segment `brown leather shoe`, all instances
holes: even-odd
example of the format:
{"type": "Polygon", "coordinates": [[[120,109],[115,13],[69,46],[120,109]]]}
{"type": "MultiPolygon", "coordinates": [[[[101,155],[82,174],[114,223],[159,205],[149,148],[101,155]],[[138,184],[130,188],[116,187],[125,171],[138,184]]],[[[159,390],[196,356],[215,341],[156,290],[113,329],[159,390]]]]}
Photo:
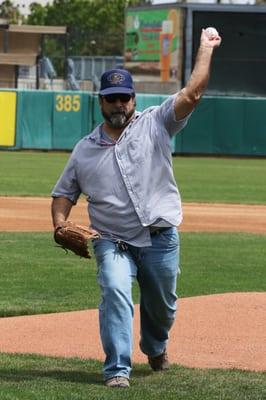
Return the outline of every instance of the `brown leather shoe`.
{"type": "Polygon", "coordinates": [[[170,368],[170,364],[168,359],[168,355],[166,349],[165,349],[163,353],[157,356],[153,357],[148,356],[148,360],[149,364],[154,371],[161,371],[166,370],[170,368]]]}
{"type": "Polygon", "coordinates": [[[121,376],[115,376],[105,381],[105,386],[112,388],[116,388],[114,387],[121,388],[129,388],[129,379],[125,377],[121,376]]]}

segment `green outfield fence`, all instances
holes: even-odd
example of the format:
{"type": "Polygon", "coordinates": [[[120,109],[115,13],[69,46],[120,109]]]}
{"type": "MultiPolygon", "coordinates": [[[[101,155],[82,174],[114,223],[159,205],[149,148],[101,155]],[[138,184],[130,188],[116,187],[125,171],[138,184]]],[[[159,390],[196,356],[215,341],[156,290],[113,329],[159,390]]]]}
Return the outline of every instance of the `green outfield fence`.
{"type": "MultiPolygon", "coordinates": [[[[72,150],[77,141],[90,132],[102,119],[98,103],[97,94],[88,92],[17,90],[0,90],[0,149],[14,150],[23,149],[56,150],[72,150]]],[[[200,103],[192,115],[185,129],[172,140],[172,152],[179,154],[232,155],[241,156],[266,156],[266,98],[216,97],[207,96],[202,98],[200,103]]],[[[163,95],[137,94],[137,109],[141,111],[149,106],[159,104],[167,97],[163,95]]]]}

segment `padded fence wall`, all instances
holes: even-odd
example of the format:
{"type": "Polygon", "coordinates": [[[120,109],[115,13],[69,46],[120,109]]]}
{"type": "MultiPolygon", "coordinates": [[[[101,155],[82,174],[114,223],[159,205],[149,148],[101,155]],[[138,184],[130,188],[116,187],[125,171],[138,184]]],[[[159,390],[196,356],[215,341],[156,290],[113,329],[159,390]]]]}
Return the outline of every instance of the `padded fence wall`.
{"type": "Polygon", "coordinates": [[[70,92],[66,91],[62,92],[36,91],[19,91],[17,105],[16,142],[16,148],[25,149],[41,149],[45,150],[49,149],[70,150],[74,147],[75,143],[85,135],[91,128],[91,124],[90,112],[92,100],[92,95],[82,92],[70,92]]]}
{"type": "MultiPolygon", "coordinates": [[[[102,121],[97,95],[92,93],[63,91],[59,92],[40,91],[0,90],[0,148],[9,150],[22,149],[57,150],[72,150],[77,141],[86,135],[102,121]]],[[[172,153],[184,154],[233,155],[256,156],[266,156],[266,98],[209,97],[204,97],[192,115],[186,127],[172,141],[172,153]]],[[[150,106],[161,104],[167,96],[159,95],[137,94],[137,109],[141,111],[150,106]]]]}
{"type": "Polygon", "coordinates": [[[187,154],[198,154],[259,156],[266,156],[266,99],[252,98],[214,97],[205,97],[201,101],[191,117],[189,122],[182,132],[181,137],[180,153],[187,154]]]}

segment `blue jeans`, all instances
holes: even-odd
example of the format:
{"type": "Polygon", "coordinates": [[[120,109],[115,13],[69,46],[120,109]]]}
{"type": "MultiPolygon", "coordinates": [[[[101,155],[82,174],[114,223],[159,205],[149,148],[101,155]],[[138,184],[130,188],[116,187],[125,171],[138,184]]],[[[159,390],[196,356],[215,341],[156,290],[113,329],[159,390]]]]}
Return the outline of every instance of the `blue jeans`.
{"type": "Polygon", "coordinates": [[[132,282],[137,279],[140,289],[140,310],[141,332],[140,347],[143,353],[150,356],[156,356],[162,353],[166,347],[168,339],[168,333],[174,321],[176,309],[176,281],[179,270],[179,238],[176,228],[172,227],[152,237],[152,246],[140,248],[129,245],[127,250],[120,250],[115,242],[104,239],[94,240],[94,250],[98,266],[98,280],[101,290],[102,299],[99,310],[100,333],[103,347],[106,357],[103,370],[105,380],[115,376],[123,376],[129,378],[131,370],[131,359],[133,344],[133,331],[132,327],[134,310],[132,298],[132,282]]]}

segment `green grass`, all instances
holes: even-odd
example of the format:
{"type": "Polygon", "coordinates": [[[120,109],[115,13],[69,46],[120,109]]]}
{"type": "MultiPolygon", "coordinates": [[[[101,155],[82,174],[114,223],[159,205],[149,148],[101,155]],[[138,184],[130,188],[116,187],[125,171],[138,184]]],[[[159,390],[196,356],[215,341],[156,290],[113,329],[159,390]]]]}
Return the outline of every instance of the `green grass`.
{"type": "Polygon", "coordinates": [[[134,365],[131,381],[131,390],[109,389],[103,386],[101,371],[102,366],[100,362],[92,360],[68,359],[55,358],[32,355],[16,355],[0,354],[0,374],[1,400],[102,400],[139,399],[144,400],[148,399],[169,400],[263,400],[266,395],[266,374],[234,370],[208,370],[183,368],[175,365],[165,373],[153,373],[147,365],[134,365]]]}
{"type": "Polygon", "coordinates": [[[20,195],[25,196],[49,196],[56,181],[59,177],[66,162],[69,157],[69,153],[37,152],[6,152],[2,151],[0,154],[0,195],[7,195],[16,196],[20,195]]]}
{"type": "Polygon", "coordinates": [[[180,190],[183,202],[216,202],[231,203],[254,204],[266,204],[266,187],[265,183],[266,159],[243,159],[221,158],[178,157],[173,159],[174,174],[180,190]]]}
{"type": "MultiPolygon", "coordinates": [[[[190,202],[194,201],[199,202],[218,202],[252,204],[266,204],[266,188],[265,181],[266,159],[247,159],[184,157],[174,157],[173,161],[174,173],[180,189],[183,201],[190,202]]],[[[0,195],[49,196],[53,187],[60,175],[66,162],[69,157],[69,153],[38,152],[8,152],[2,151],[0,154],[0,195]]]]}
{"type": "MultiPolygon", "coordinates": [[[[85,309],[98,307],[100,296],[97,281],[95,259],[87,260],[78,258],[72,253],[67,253],[55,246],[51,233],[0,233],[0,316],[7,316],[44,313],[85,309]]],[[[244,291],[266,291],[265,269],[266,249],[264,236],[248,234],[239,234],[181,233],[181,266],[182,272],[178,282],[178,296],[183,297],[216,293],[244,291]]],[[[135,284],[134,291],[134,301],[139,302],[138,288],[135,284]]]]}
{"type": "Polygon", "coordinates": [[[53,240],[52,233],[0,233],[0,269],[1,273],[0,288],[0,316],[5,316],[27,314],[33,314],[89,308],[95,308],[98,303],[99,291],[96,279],[96,266],[94,258],[88,262],[84,259],[79,258],[70,252],[66,254],[64,250],[59,248],[53,240]]]}
{"type": "Polygon", "coordinates": [[[266,249],[266,236],[249,234],[221,233],[181,233],[181,273],[178,286],[180,294],[184,297],[198,295],[228,292],[233,292],[266,291],[266,273],[265,269],[266,249]]]}

